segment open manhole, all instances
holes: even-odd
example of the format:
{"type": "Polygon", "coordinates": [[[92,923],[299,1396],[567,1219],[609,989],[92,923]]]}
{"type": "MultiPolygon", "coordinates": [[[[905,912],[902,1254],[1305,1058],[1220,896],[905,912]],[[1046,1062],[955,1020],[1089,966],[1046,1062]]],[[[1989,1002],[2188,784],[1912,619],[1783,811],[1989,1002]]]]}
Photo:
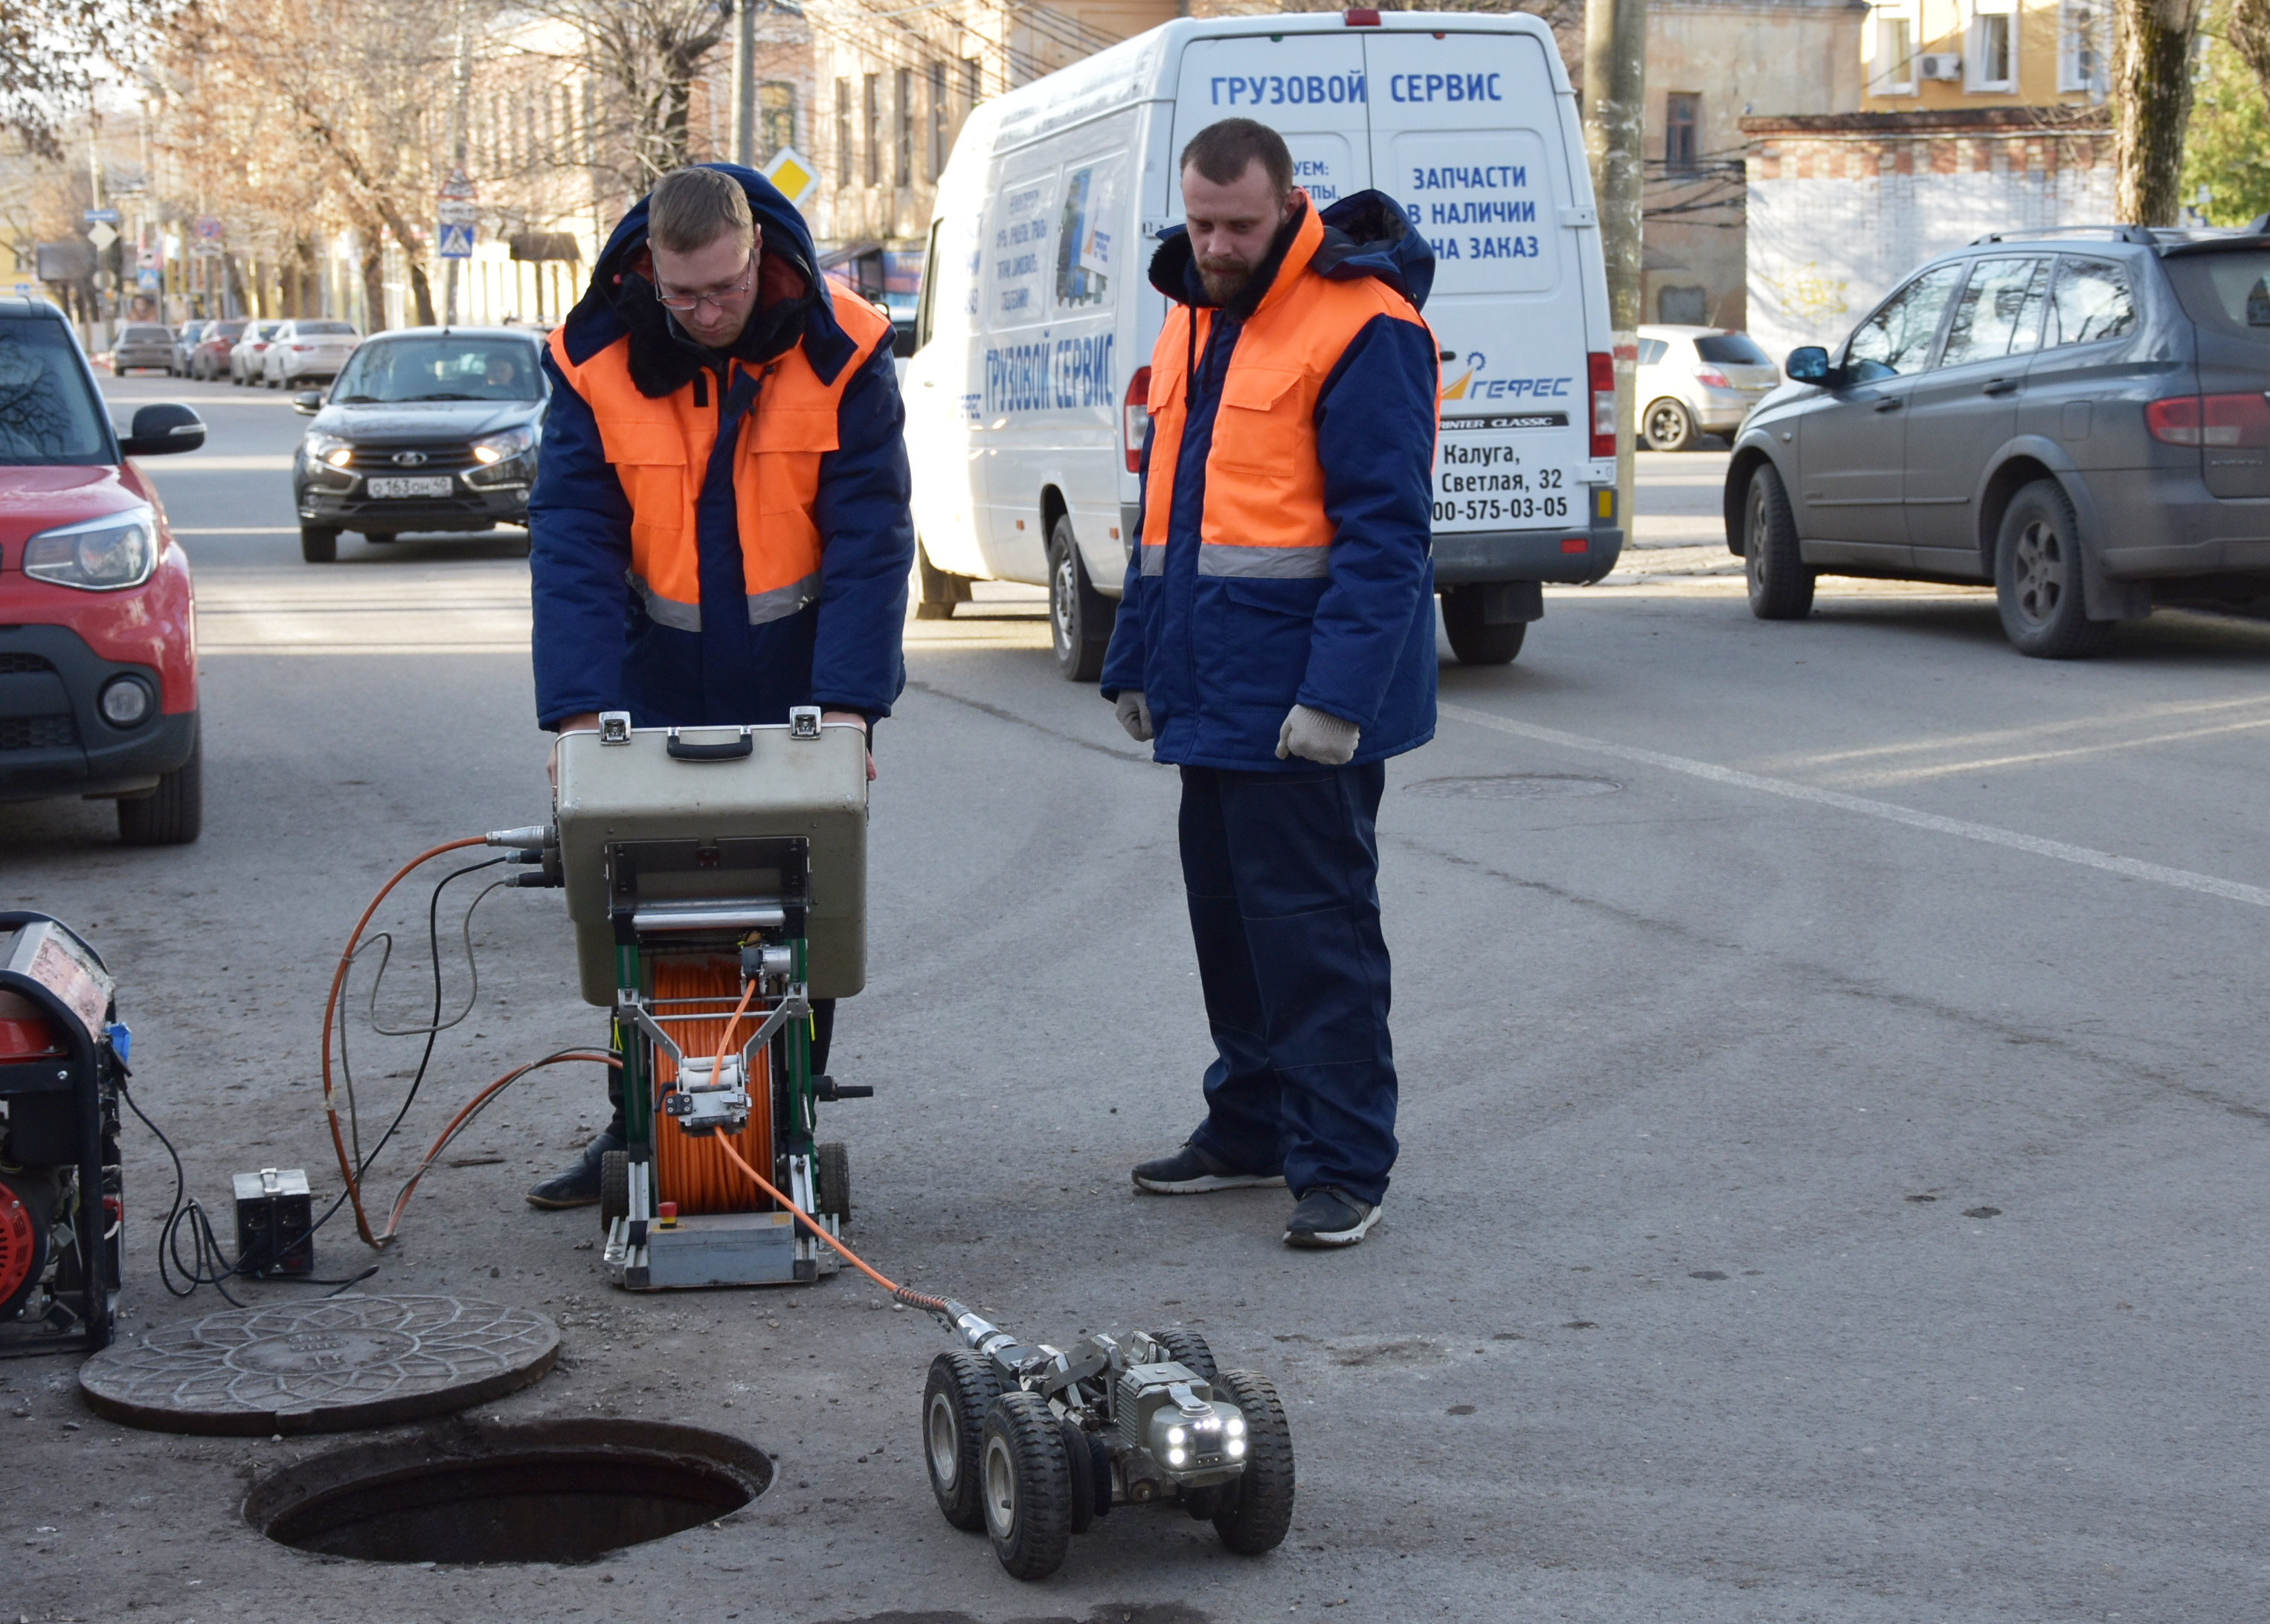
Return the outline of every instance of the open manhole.
{"type": "Polygon", "coordinates": [[[1406,793],[1439,798],[1524,799],[1596,796],[1619,792],[1623,785],[1610,779],[1592,775],[1554,774],[1510,774],[1477,776],[1444,777],[1415,782],[1405,786],[1406,793]]]}
{"type": "Polygon", "coordinates": [[[582,1561],[709,1523],[749,1504],[769,1485],[773,1463],[760,1449],[725,1435],[683,1426],[614,1420],[569,1420],[517,1424],[456,1422],[433,1427],[418,1435],[335,1450],[273,1472],[257,1481],[244,1502],[245,1519],[267,1537],[287,1546],[330,1555],[379,1561],[469,1563],[582,1561]]]}

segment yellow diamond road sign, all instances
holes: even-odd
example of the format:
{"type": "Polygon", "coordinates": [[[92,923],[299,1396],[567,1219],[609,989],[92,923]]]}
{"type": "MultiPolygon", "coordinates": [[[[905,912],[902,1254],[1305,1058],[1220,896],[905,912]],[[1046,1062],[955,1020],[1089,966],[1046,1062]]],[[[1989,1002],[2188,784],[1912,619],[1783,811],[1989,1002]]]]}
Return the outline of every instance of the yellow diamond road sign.
{"type": "Polygon", "coordinates": [[[782,147],[760,171],[786,198],[792,205],[800,204],[813,188],[817,176],[809,162],[792,147],[782,147]]]}

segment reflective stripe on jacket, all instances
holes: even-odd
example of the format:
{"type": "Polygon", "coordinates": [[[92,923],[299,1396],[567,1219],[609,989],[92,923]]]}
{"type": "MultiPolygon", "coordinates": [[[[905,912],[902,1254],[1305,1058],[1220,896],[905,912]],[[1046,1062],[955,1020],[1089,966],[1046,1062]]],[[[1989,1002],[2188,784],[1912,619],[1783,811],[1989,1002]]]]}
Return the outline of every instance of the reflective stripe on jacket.
{"type": "Polygon", "coordinates": [[[1274,758],[1280,726],[1296,702],[1353,721],[1362,730],[1355,760],[1366,762],[1415,747],[1433,734],[1435,685],[1430,519],[1438,377],[1435,340],[1417,311],[1432,278],[1426,241],[1391,198],[1366,191],[1317,214],[1304,197],[1247,291],[1221,308],[1205,294],[1185,234],[1170,233],[1152,263],[1152,282],[1174,300],[1152,356],[1142,524],[1102,674],[1103,693],[1144,689],[1155,726],[1154,755],[1162,761],[1245,770],[1313,771],[1313,764],[1274,758]]]}
{"type": "Polygon", "coordinates": [[[887,317],[857,298],[836,300],[835,317],[856,346],[852,360],[823,382],[799,346],[756,368],[732,360],[724,389],[706,372],[662,399],[642,396],[630,377],[627,335],[579,364],[569,360],[564,325],[550,336],[551,356],[559,372],[590,407],[608,462],[612,464],[632,510],[630,581],[656,623],[687,632],[701,631],[696,510],[727,397],[746,374],[755,373],[755,398],[740,419],[732,468],[734,500],[750,625],[762,625],[796,613],[819,598],[822,545],[813,514],[821,457],[838,445],[837,414],[844,389],[892,328],[887,317]]]}

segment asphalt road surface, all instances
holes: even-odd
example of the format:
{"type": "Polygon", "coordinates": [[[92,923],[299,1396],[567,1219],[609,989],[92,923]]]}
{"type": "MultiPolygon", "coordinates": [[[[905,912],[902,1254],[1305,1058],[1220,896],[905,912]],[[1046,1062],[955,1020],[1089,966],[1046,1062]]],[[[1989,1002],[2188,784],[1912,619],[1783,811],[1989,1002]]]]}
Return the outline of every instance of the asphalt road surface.
{"type": "MultiPolygon", "coordinates": [[[[1056,676],[1035,593],[994,589],[949,623],[909,623],[909,689],[877,742],[869,990],[842,1012],[835,1074],[878,1093],[826,1112],[854,1152],[855,1245],[902,1279],[961,1295],[1035,1338],[1182,1323],[1283,1390],[1301,1466],[1294,1533],[1273,1556],[1241,1560],[1175,1511],[1115,1511],[1045,1583],[1020,1585],[933,1509],[917,1450],[917,1396],[941,1332],[847,1273],[807,1288],[631,1297],[605,1283],[590,1214],[537,1215],[519,1198],[603,1120],[594,1068],[531,1077],[422,1188],[370,1289],[485,1294],[559,1317],[564,1367],[493,1413],[670,1419],[726,1430],[775,1455],[777,1482],[740,1517],[576,1567],[412,1568],[321,1560],[266,1543],[239,1516],[248,1479],[328,1442],[180,1439],[118,1427],[82,1408],[63,1360],[0,1366],[0,1617],[234,1620],[1243,1620],[1311,1618],[1895,1624],[2224,1623],[2270,1616],[2262,1284],[2270,1089],[2263,1067],[2270,627],[2163,612],[2096,664],[2033,663],[2007,649],[1984,591],[1827,582],[1807,622],[1755,622],[1712,528],[1720,455],[1646,458],[1637,547],[1606,583],[1556,592],[1512,668],[1443,671],[1439,737],[1390,768],[1381,884],[1395,966],[1404,1149],[1381,1228],[1352,1254],[1287,1251],[1281,1190],[1170,1200],[1132,1195],[1126,1169],[1193,1125],[1205,1044],[1174,855],[1175,776],[1129,745],[1096,695],[1056,676]]],[[[85,929],[119,969],[141,1101],[182,1144],[194,1193],[219,1208],[232,1170],[297,1165],[336,1192],[315,1071],[323,990],[347,926],[393,866],[435,842],[545,815],[544,741],[532,726],[523,550],[516,537],[345,544],[335,567],[298,561],[284,463],[300,426],[285,397],[137,379],[110,386],[119,403],[192,397],[215,429],[205,452],[149,463],[198,570],[210,810],[194,848],[122,850],[103,805],[0,807],[0,887],[85,929]]],[[[516,1060],[605,1035],[577,996],[558,894],[501,892],[475,916],[480,1001],[441,1044],[405,1134],[420,1147],[464,1096],[516,1060]]],[[[161,1291],[152,1250],[172,1176],[152,1139],[130,1128],[129,1334],[217,1304],[161,1291]]],[[[372,1109],[397,1103],[416,1045],[358,1035],[358,1075],[372,1109]]],[[[412,941],[377,1004],[415,1019],[426,960],[412,941]]],[[[327,1275],[367,1259],[343,1220],[319,1238],[327,1275]]]]}

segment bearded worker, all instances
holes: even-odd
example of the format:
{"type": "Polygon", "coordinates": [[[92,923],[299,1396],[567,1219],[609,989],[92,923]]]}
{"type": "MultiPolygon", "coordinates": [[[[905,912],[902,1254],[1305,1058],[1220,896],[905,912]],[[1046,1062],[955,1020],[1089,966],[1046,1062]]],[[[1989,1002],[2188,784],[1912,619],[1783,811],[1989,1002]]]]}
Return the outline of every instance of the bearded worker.
{"type": "Polygon", "coordinates": [[[1142,524],[1100,684],[1130,735],[1181,768],[1181,862],[1215,1058],[1202,1079],[1207,1116],[1178,1152],[1133,1169],[1139,1189],[1164,1195],[1284,1184],[1298,1198],[1282,1238],[1292,1247],[1332,1248],[1357,1244],[1376,1225],[1396,1154],[1397,1079],[1389,1031],[1390,966],[1379,921],[1376,824],[1386,760],[1432,738],[1436,667],[1429,510],[1438,385],[1435,341],[1418,313],[1433,276],[1431,250],[1392,199],[1367,190],[1319,212],[1293,182],[1286,143],[1263,123],[1232,118],[1199,132],[1180,158],[1186,226],[1166,235],[1149,277],[1172,303],[1152,357],[1142,524]]]}
{"type": "MultiPolygon", "coordinates": [[[[874,728],[903,688],[901,632],[914,546],[903,421],[886,315],[822,279],[806,224],[783,196],[754,171],[719,163],[674,170],[623,218],[598,260],[588,292],[550,339],[544,366],[553,389],[530,511],[536,690],[539,724],[558,732],[597,728],[599,711],[628,710],[636,727],[783,723],[791,706],[820,705],[827,720],[874,728]]],[[[527,1192],[531,1205],[553,1209],[597,1202],[601,1156],[625,1145],[618,1081],[611,1089],[614,1120],[569,1166],[527,1192]]],[[[825,1072],[834,1003],[815,1001],[812,1071],[825,1072]]]]}

